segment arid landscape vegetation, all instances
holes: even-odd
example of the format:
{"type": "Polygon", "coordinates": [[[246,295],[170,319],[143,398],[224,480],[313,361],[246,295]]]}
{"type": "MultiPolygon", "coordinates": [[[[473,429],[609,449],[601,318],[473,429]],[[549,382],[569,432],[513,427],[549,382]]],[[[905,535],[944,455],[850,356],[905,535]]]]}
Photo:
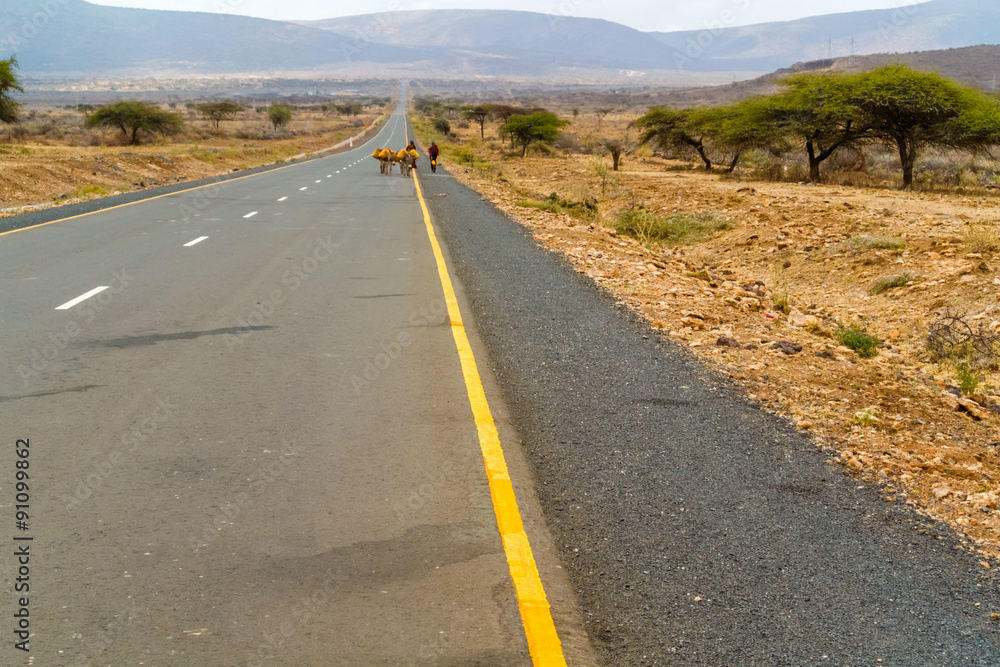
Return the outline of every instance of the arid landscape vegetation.
{"type": "Polygon", "coordinates": [[[578,107],[579,99],[534,98],[517,102],[531,112],[544,107],[570,123],[556,140],[531,144],[525,157],[505,136],[503,117],[489,117],[481,129],[472,105],[442,98],[417,100],[425,115],[415,122],[424,144],[437,140],[450,173],[482,193],[531,230],[538,242],[559,254],[650,321],[650,326],[744,388],[749,397],[808,432],[848,474],[880,486],[886,503],[907,503],[957,529],[983,556],[1000,557],[1000,439],[1000,276],[995,269],[1000,240],[997,162],[992,158],[936,148],[920,160],[913,190],[900,191],[899,158],[881,144],[870,143],[833,158],[822,184],[809,184],[805,158],[750,150],[732,173],[705,171],[695,152],[666,155],[640,143],[632,123],[648,112],[648,106],[578,107]],[[610,145],[622,148],[620,170],[614,171],[610,145]]]}
{"type": "Polygon", "coordinates": [[[139,130],[139,146],[130,145],[130,136],[118,128],[88,126],[87,119],[100,105],[24,107],[19,123],[0,127],[0,201],[4,202],[0,215],[13,215],[29,207],[50,206],[222,174],[287,160],[292,157],[319,151],[358,134],[381,118],[389,103],[388,98],[347,99],[320,103],[302,98],[278,99],[252,107],[233,101],[233,110],[217,122],[205,111],[205,101],[156,105],[165,112],[175,114],[183,124],[169,134],[139,130]],[[289,108],[290,120],[276,126],[268,115],[271,108],[279,106],[289,108]]]}

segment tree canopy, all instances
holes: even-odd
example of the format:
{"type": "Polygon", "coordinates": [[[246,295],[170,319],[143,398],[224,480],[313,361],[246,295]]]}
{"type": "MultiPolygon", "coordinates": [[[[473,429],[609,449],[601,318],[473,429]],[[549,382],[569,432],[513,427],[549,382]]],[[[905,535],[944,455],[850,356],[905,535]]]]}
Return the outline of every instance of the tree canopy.
{"type": "Polygon", "coordinates": [[[939,74],[919,72],[903,65],[890,65],[853,77],[854,87],[846,102],[858,111],[872,138],[895,147],[899,153],[903,174],[903,188],[912,186],[915,161],[921,147],[933,145],[972,150],[981,150],[1000,141],[1000,115],[996,103],[974,89],[957,83],[939,74]]]}
{"type": "Polygon", "coordinates": [[[485,139],[485,124],[493,112],[493,108],[489,105],[482,104],[463,108],[463,117],[468,120],[473,120],[479,124],[481,132],[481,138],[485,139]]]}
{"type": "Polygon", "coordinates": [[[274,128],[276,130],[288,124],[292,118],[292,109],[286,105],[271,105],[268,110],[268,117],[274,128]]]}
{"type": "Polygon", "coordinates": [[[104,127],[120,129],[131,145],[138,145],[140,131],[152,133],[171,134],[180,130],[184,124],[180,114],[164,110],[152,102],[134,101],[123,101],[99,107],[87,117],[86,124],[90,127],[104,127]]]}
{"type": "Polygon", "coordinates": [[[530,144],[536,141],[551,141],[559,136],[561,128],[569,124],[569,122],[558,118],[555,114],[547,111],[540,111],[527,116],[519,115],[511,116],[505,125],[500,128],[501,133],[510,135],[513,143],[522,146],[522,157],[524,157],[530,144]]]}
{"type": "Polygon", "coordinates": [[[19,78],[14,71],[19,67],[15,55],[6,60],[0,60],[0,123],[16,123],[19,116],[20,104],[13,100],[11,96],[12,91],[24,92],[19,78]]]}
{"type": "Polygon", "coordinates": [[[227,100],[218,102],[208,103],[198,105],[197,109],[203,116],[213,122],[218,131],[221,121],[234,119],[236,113],[243,109],[243,106],[233,101],[227,100]]]}
{"type": "Polygon", "coordinates": [[[679,150],[694,150],[702,160],[706,170],[712,169],[712,162],[707,153],[703,138],[689,122],[690,110],[679,110],[662,107],[653,107],[643,116],[635,121],[633,125],[644,131],[640,138],[640,143],[649,143],[661,148],[679,150]]]}
{"type": "Polygon", "coordinates": [[[786,90],[771,98],[765,119],[778,131],[805,145],[810,171],[810,181],[817,182],[821,180],[820,165],[841,149],[859,146],[869,135],[869,129],[862,121],[858,110],[850,103],[851,95],[856,92],[856,83],[853,78],[837,75],[802,74],[786,78],[783,82],[786,90]]]}
{"type": "Polygon", "coordinates": [[[683,110],[654,107],[634,124],[644,131],[640,141],[673,150],[694,150],[710,170],[714,162],[709,151],[730,155],[729,170],[735,169],[741,155],[752,147],[777,152],[786,150],[789,140],[806,149],[811,180],[820,181],[820,165],[839,150],[875,142],[894,147],[899,152],[904,188],[912,187],[916,159],[922,147],[935,146],[982,152],[1000,143],[1000,104],[983,93],[933,73],[918,72],[903,65],[890,65],[862,74],[798,74],[782,80],[784,90],[774,95],[752,98],[731,106],[683,110]]]}

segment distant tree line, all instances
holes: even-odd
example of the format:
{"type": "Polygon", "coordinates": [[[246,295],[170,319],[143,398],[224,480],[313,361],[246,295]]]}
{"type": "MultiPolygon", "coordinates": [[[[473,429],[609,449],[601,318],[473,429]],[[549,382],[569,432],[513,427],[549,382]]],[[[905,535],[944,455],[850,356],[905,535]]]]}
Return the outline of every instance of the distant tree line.
{"type": "Polygon", "coordinates": [[[821,165],[839,151],[877,143],[898,151],[904,188],[912,187],[916,161],[921,152],[930,147],[943,147],[972,152],[985,152],[1000,143],[1000,106],[997,99],[934,73],[919,72],[902,65],[891,65],[860,74],[798,74],[782,80],[782,91],[774,95],[753,97],[733,105],[698,109],[652,108],[634,124],[644,131],[641,141],[663,149],[696,154],[708,170],[721,161],[731,172],[747,150],[758,149],[778,154],[794,150],[805,152],[812,182],[821,180],[821,165]]]}
{"type": "Polygon", "coordinates": [[[541,107],[525,107],[514,105],[491,103],[472,105],[449,105],[435,99],[426,97],[417,97],[414,101],[414,107],[417,112],[432,118],[433,127],[444,135],[451,132],[450,119],[460,118],[475,123],[479,126],[481,139],[485,139],[485,125],[492,118],[501,122],[498,132],[502,142],[510,141],[512,146],[520,148],[522,157],[526,156],[527,150],[532,143],[552,141],[558,137],[563,127],[569,125],[569,121],[561,119],[553,113],[541,107]]]}

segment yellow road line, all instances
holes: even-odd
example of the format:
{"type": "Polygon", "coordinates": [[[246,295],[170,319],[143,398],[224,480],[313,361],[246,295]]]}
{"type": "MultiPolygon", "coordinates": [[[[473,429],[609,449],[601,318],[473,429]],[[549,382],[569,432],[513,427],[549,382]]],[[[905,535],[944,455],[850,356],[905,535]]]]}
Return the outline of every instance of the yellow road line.
{"type": "Polygon", "coordinates": [[[565,666],[566,662],[529,541],[523,525],[495,423],[486,397],[472,349],[465,330],[454,289],[415,171],[414,180],[427,231],[435,257],[470,402],[478,433],[496,516],[517,598],[531,656],[536,667],[565,666]]]}

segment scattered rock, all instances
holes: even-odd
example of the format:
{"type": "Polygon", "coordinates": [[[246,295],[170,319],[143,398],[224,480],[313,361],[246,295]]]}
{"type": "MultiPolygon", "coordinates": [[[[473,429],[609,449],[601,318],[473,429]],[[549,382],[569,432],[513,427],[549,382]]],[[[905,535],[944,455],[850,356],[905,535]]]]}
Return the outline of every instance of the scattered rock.
{"type": "Polygon", "coordinates": [[[1000,502],[1000,496],[994,492],[985,492],[981,493],[970,494],[967,499],[966,503],[979,510],[992,510],[997,509],[1000,502]]]}
{"type": "Polygon", "coordinates": [[[970,414],[975,420],[980,421],[984,419],[988,416],[988,411],[983,408],[978,402],[965,398],[959,398],[958,401],[961,409],[970,414]]]}
{"type": "Polygon", "coordinates": [[[821,350],[823,351],[818,351],[813,354],[818,357],[830,360],[836,360],[837,356],[832,351],[826,350],[821,350]]]}
{"type": "Polygon", "coordinates": [[[726,347],[730,348],[739,349],[742,347],[740,343],[734,339],[726,337],[721,337],[716,341],[716,346],[721,347],[726,347]]]}
{"type": "Polygon", "coordinates": [[[802,352],[803,346],[797,343],[789,341],[781,341],[772,345],[771,349],[777,349],[787,355],[793,355],[802,352]]]}
{"type": "Polygon", "coordinates": [[[946,485],[944,486],[940,486],[934,489],[933,493],[936,499],[941,500],[947,497],[952,493],[952,489],[946,485]]]}
{"type": "Polygon", "coordinates": [[[812,325],[819,325],[819,318],[813,315],[807,315],[796,309],[792,309],[788,317],[789,324],[795,327],[803,328],[812,325]]]}

